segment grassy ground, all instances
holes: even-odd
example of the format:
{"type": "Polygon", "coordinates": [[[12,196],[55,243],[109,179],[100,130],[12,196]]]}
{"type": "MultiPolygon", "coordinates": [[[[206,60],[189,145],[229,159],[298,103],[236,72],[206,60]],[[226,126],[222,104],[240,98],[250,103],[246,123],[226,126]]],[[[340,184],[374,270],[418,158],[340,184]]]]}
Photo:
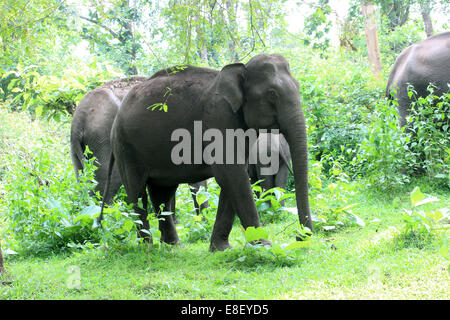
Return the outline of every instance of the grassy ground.
{"type": "MultiPolygon", "coordinates": [[[[318,212],[321,206],[331,206],[345,198],[348,204],[359,204],[352,210],[367,223],[364,227],[348,226],[337,231],[315,233],[310,247],[301,249],[295,259],[283,257],[276,258],[262,249],[244,248],[240,223],[236,222],[231,235],[231,243],[235,249],[224,252],[212,253],[208,252],[210,231],[203,233],[204,239],[196,242],[180,231],[183,247],[162,246],[150,249],[146,244],[123,244],[93,249],[85,249],[70,253],[49,254],[45,257],[33,255],[8,255],[4,251],[6,274],[0,281],[10,281],[10,284],[0,284],[0,299],[449,299],[449,277],[448,264],[439,251],[442,246],[442,239],[399,238],[398,231],[403,229],[402,209],[410,207],[409,192],[418,184],[423,192],[438,197],[440,201],[430,206],[450,208],[450,194],[429,184],[426,180],[420,180],[403,190],[375,194],[369,190],[364,182],[352,182],[343,188],[339,185],[333,193],[323,194],[320,200],[315,192],[311,201],[312,209],[318,212]]],[[[0,154],[17,154],[20,158],[32,154],[32,148],[46,149],[46,143],[57,147],[52,156],[58,156],[58,163],[68,168],[54,172],[72,174],[68,151],[68,123],[50,127],[47,123],[32,122],[24,115],[5,112],[0,109],[0,154]]],[[[295,223],[297,216],[287,213],[265,225],[271,241],[277,244],[289,243],[295,239],[286,232],[286,227],[295,223]]],[[[180,212],[192,212],[193,207],[185,186],[182,196],[177,197],[180,221],[186,226],[187,216],[180,212]]],[[[4,188],[7,180],[1,179],[16,165],[3,156],[0,160],[0,199],[8,196],[4,188]]],[[[0,209],[0,236],[4,236],[5,220],[0,209]]],[[[66,186],[62,185],[60,192],[66,192],[66,186]]],[[[50,176],[54,184],[58,177],[50,176]]]]}
{"type": "MultiPolygon", "coordinates": [[[[5,266],[12,281],[12,286],[0,286],[0,298],[5,299],[449,299],[449,279],[448,262],[438,253],[439,239],[434,239],[425,243],[407,242],[397,239],[395,228],[401,229],[400,208],[408,206],[408,195],[396,197],[394,201],[358,192],[351,201],[363,203],[353,211],[369,223],[363,228],[347,228],[339,232],[327,234],[322,232],[314,235],[312,246],[303,250],[296,260],[272,257],[250,248],[244,249],[239,240],[243,237],[237,223],[234,227],[231,238],[234,249],[226,252],[208,253],[208,241],[186,243],[181,247],[163,246],[157,249],[150,249],[145,245],[123,245],[118,247],[86,250],[70,254],[53,255],[45,258],[8,256],[5,266]]],[[[287,216],[281,221],[267,225],[271,240],[280,243],[289,241],[281,231],[297,217],[287,216]]],[[[441,202],[448,207],[450,196],[435,191],[441,202]]]]}

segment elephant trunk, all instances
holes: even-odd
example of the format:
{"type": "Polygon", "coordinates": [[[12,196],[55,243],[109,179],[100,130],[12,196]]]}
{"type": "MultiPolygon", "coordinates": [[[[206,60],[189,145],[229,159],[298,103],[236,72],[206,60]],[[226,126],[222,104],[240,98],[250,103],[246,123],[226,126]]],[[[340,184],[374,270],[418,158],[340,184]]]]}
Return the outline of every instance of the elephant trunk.
{"type": "Polygon", "coordinates": [[[300,224],[307,227],[312,231],[312,222],[310,212],[308,192],[308,154],[307,145],[306,126],[304,116],[299,102],[295,104],[295,111],[283,119],[279,119],[281,132],[284,134],[288,142],[291,153],[294,174],[296,198],[298,213],[300,224]]]}

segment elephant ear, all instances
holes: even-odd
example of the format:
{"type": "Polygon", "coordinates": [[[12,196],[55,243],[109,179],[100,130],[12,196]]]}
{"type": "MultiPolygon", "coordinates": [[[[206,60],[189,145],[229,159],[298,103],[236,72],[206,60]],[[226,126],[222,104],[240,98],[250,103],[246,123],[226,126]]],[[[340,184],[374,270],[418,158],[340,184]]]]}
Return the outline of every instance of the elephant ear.
{"type": "Polygon", "coordinates": [[[216,79],[215,82],[214,100],[216,105],[222,103],[226,103],[232,110],[234,114],[239,110],[243,103],[244,99],[243,87],[243,83],[245,78],[245,73],[246,69],[244,64],[240,63],[234,63],[226,66],[221,70],[216,79]]]}

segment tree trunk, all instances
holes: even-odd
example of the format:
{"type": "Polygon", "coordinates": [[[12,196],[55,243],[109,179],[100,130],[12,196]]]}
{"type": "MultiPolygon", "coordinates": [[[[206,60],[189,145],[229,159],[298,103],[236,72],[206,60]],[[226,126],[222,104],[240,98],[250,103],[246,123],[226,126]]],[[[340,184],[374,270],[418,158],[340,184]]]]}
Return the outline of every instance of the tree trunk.
{"type": "Polygon", "coordinates": [[[374,8],[371,2],[364,3],[364,1],[361,5],[362,12],[364,19],[365,31],[367,47],[369,61],[372,66],[372,70],[376,77],[380,77],[380,73],[382,69],[381,57],[379,45],[378,40],[375,20],[374,13],[374,8]]]}
{"type": "Polygon", "coordinates": [[[236,18],[237,14],[237,10],[239,2],[237,1],[234,7],[233,5],[233,1],[229,0],[225,2],[228,19],[229,27],[231,31],[229,35],[230,38],[228,43],[228,47],[232,61],[235,62],[239,62],[239,57],[237,53],[236,52],[236,43],[233,34],[237,34],[238,30],[238,27],[236,18]]]}
{"type": "Polygon", "coordinates": [[[4,268],[4,264],[3,259],[1,247],[1,240],[0,242],[0,273],[3,277],[4,276],[6,272],[4,268]]]}
{"type": "Polygon", "coordinates": [[[420,1],[420,3],[421,13],[423,18],[425,29],[427,36],[428,37],[432,36],[434,32],[432,23],[430,15],[431,11],[431,5],[430,1],[424,0],[425,1],[420,1]]]}
{"type": "Polygon", "coordinates": [[[201,59],[204,63],[208,65],[209,63],[208,54],[208,50],[205,35],[200,24],[202,20],[199,11],[195,17],[193,18],[195,22],[196,33],[197,39],[196,38],[197,50],[198,54],[201,59]]]}

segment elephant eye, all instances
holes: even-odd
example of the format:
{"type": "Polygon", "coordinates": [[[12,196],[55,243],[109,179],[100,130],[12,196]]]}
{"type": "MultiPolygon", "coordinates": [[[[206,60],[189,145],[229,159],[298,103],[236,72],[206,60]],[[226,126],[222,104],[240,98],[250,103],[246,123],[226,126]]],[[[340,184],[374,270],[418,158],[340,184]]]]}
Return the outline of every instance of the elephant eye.
{"type": "Polygon", "coordinates": [[[271,102],[275,102],[278,98],[278,96],[277,92],[273,89],[269,89],[268,92],[268,98],[271,102]]]}

